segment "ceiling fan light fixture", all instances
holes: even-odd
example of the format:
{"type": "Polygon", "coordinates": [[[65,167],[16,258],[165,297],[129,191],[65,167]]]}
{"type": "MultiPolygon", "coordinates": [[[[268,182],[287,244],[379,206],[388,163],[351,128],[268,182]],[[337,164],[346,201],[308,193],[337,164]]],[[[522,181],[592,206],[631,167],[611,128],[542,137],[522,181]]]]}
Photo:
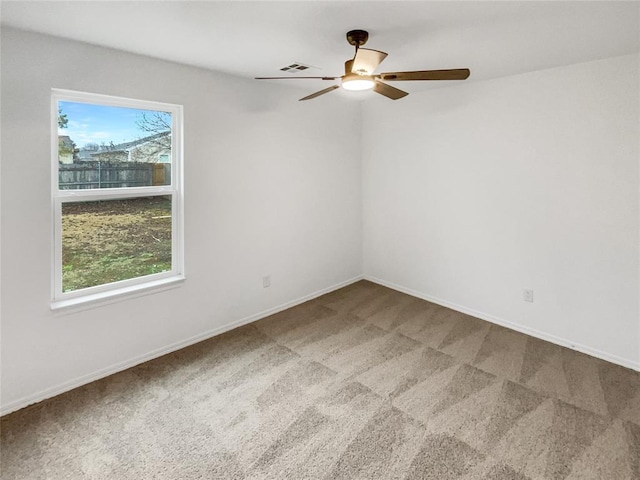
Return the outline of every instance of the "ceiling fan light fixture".
{"type": "Polygon", "coordinates": [[[342,79],[342,87],[346,90],[355,91],[359,91],[372,89],[376,85],[373,77],[369,75],[361,75],[354,73],[345,75],[342,79]]]}

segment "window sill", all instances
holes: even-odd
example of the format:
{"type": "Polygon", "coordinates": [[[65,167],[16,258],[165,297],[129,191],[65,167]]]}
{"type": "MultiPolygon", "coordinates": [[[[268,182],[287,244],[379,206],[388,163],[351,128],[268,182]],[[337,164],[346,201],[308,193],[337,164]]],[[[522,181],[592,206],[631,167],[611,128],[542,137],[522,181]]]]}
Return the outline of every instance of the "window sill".
{"type": "Polygon", "coordinates": [[[179,275],[140,284],[83,296],[70,299],[60,300],[52,302],[50,308],[56,313],[70,313],[95,308],[110,304],[116,303],[126,299],[140,297],[157,293],[177,287],[185,281],[184,275],[179,275]]]}

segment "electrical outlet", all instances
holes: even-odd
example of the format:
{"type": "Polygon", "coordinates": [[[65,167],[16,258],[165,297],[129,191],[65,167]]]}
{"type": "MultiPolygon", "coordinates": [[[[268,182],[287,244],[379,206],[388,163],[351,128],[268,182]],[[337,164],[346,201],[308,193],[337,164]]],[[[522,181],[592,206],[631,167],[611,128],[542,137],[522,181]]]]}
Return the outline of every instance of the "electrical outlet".
{"type": "Polygon", "coordinates": [[[263,276],[263,288],[267,288],[270,287],[271,283],[271,280],[270,275],[266,275],[268,276],[263,276]]]}
{"type": "Polygon", "coordinates": [[[523,292],[523,300],[526,302],[534,303],[534,291],[531,289],[524,289],[523,292]]]}

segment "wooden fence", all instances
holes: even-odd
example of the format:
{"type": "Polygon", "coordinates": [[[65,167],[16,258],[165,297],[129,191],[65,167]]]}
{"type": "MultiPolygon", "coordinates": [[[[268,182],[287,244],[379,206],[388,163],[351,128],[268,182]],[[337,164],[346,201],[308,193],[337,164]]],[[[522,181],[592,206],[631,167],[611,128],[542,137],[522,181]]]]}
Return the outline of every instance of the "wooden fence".
{"type": "Polygon", "coordinates": [[[59,164],[59,186],[60,190],[112,188],[169,185],[171,181],[171,164],[166,164],[134,162],[120,163],[98,162],[87,162],[78,164],[59,164]]]}

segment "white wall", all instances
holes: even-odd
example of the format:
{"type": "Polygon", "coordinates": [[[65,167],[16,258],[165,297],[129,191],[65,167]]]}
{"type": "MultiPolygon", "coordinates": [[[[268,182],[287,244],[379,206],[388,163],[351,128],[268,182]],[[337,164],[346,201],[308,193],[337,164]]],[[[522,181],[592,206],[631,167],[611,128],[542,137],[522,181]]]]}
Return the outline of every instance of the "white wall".
{"type": "Polygon", "coordinates": [[[640,368],[639,272],[639,168],[639,93],[638,55],[632,55],[482,82],[463,84],[411,95],[406,100],[392,103],[376,99],[366,103],[363,109],[364,276],[452,307],[635,368],[640,368]],[[534,304],[523,302],[522,288],[534,289],[534,304]]]}
{"type": "Polygon", "coordinates": [[[115,51],[10,29],[2,29],[2,284],[2,412],[9,411],[171,348],[304,297],[347,282],[361,274],[361,171],[359,147],[359,104],[328,96],[317,102],[297,102],[302,92],[115,51]],[[61,88],[183,104],[185,121],[185,231],[187,280],[179,288],[74,313],[54,314],[49,309],[51,233],[50,194],[50,88],[61,88]],[[263,274],[272,274],[272,287],[262,289],[263,274]]]}

